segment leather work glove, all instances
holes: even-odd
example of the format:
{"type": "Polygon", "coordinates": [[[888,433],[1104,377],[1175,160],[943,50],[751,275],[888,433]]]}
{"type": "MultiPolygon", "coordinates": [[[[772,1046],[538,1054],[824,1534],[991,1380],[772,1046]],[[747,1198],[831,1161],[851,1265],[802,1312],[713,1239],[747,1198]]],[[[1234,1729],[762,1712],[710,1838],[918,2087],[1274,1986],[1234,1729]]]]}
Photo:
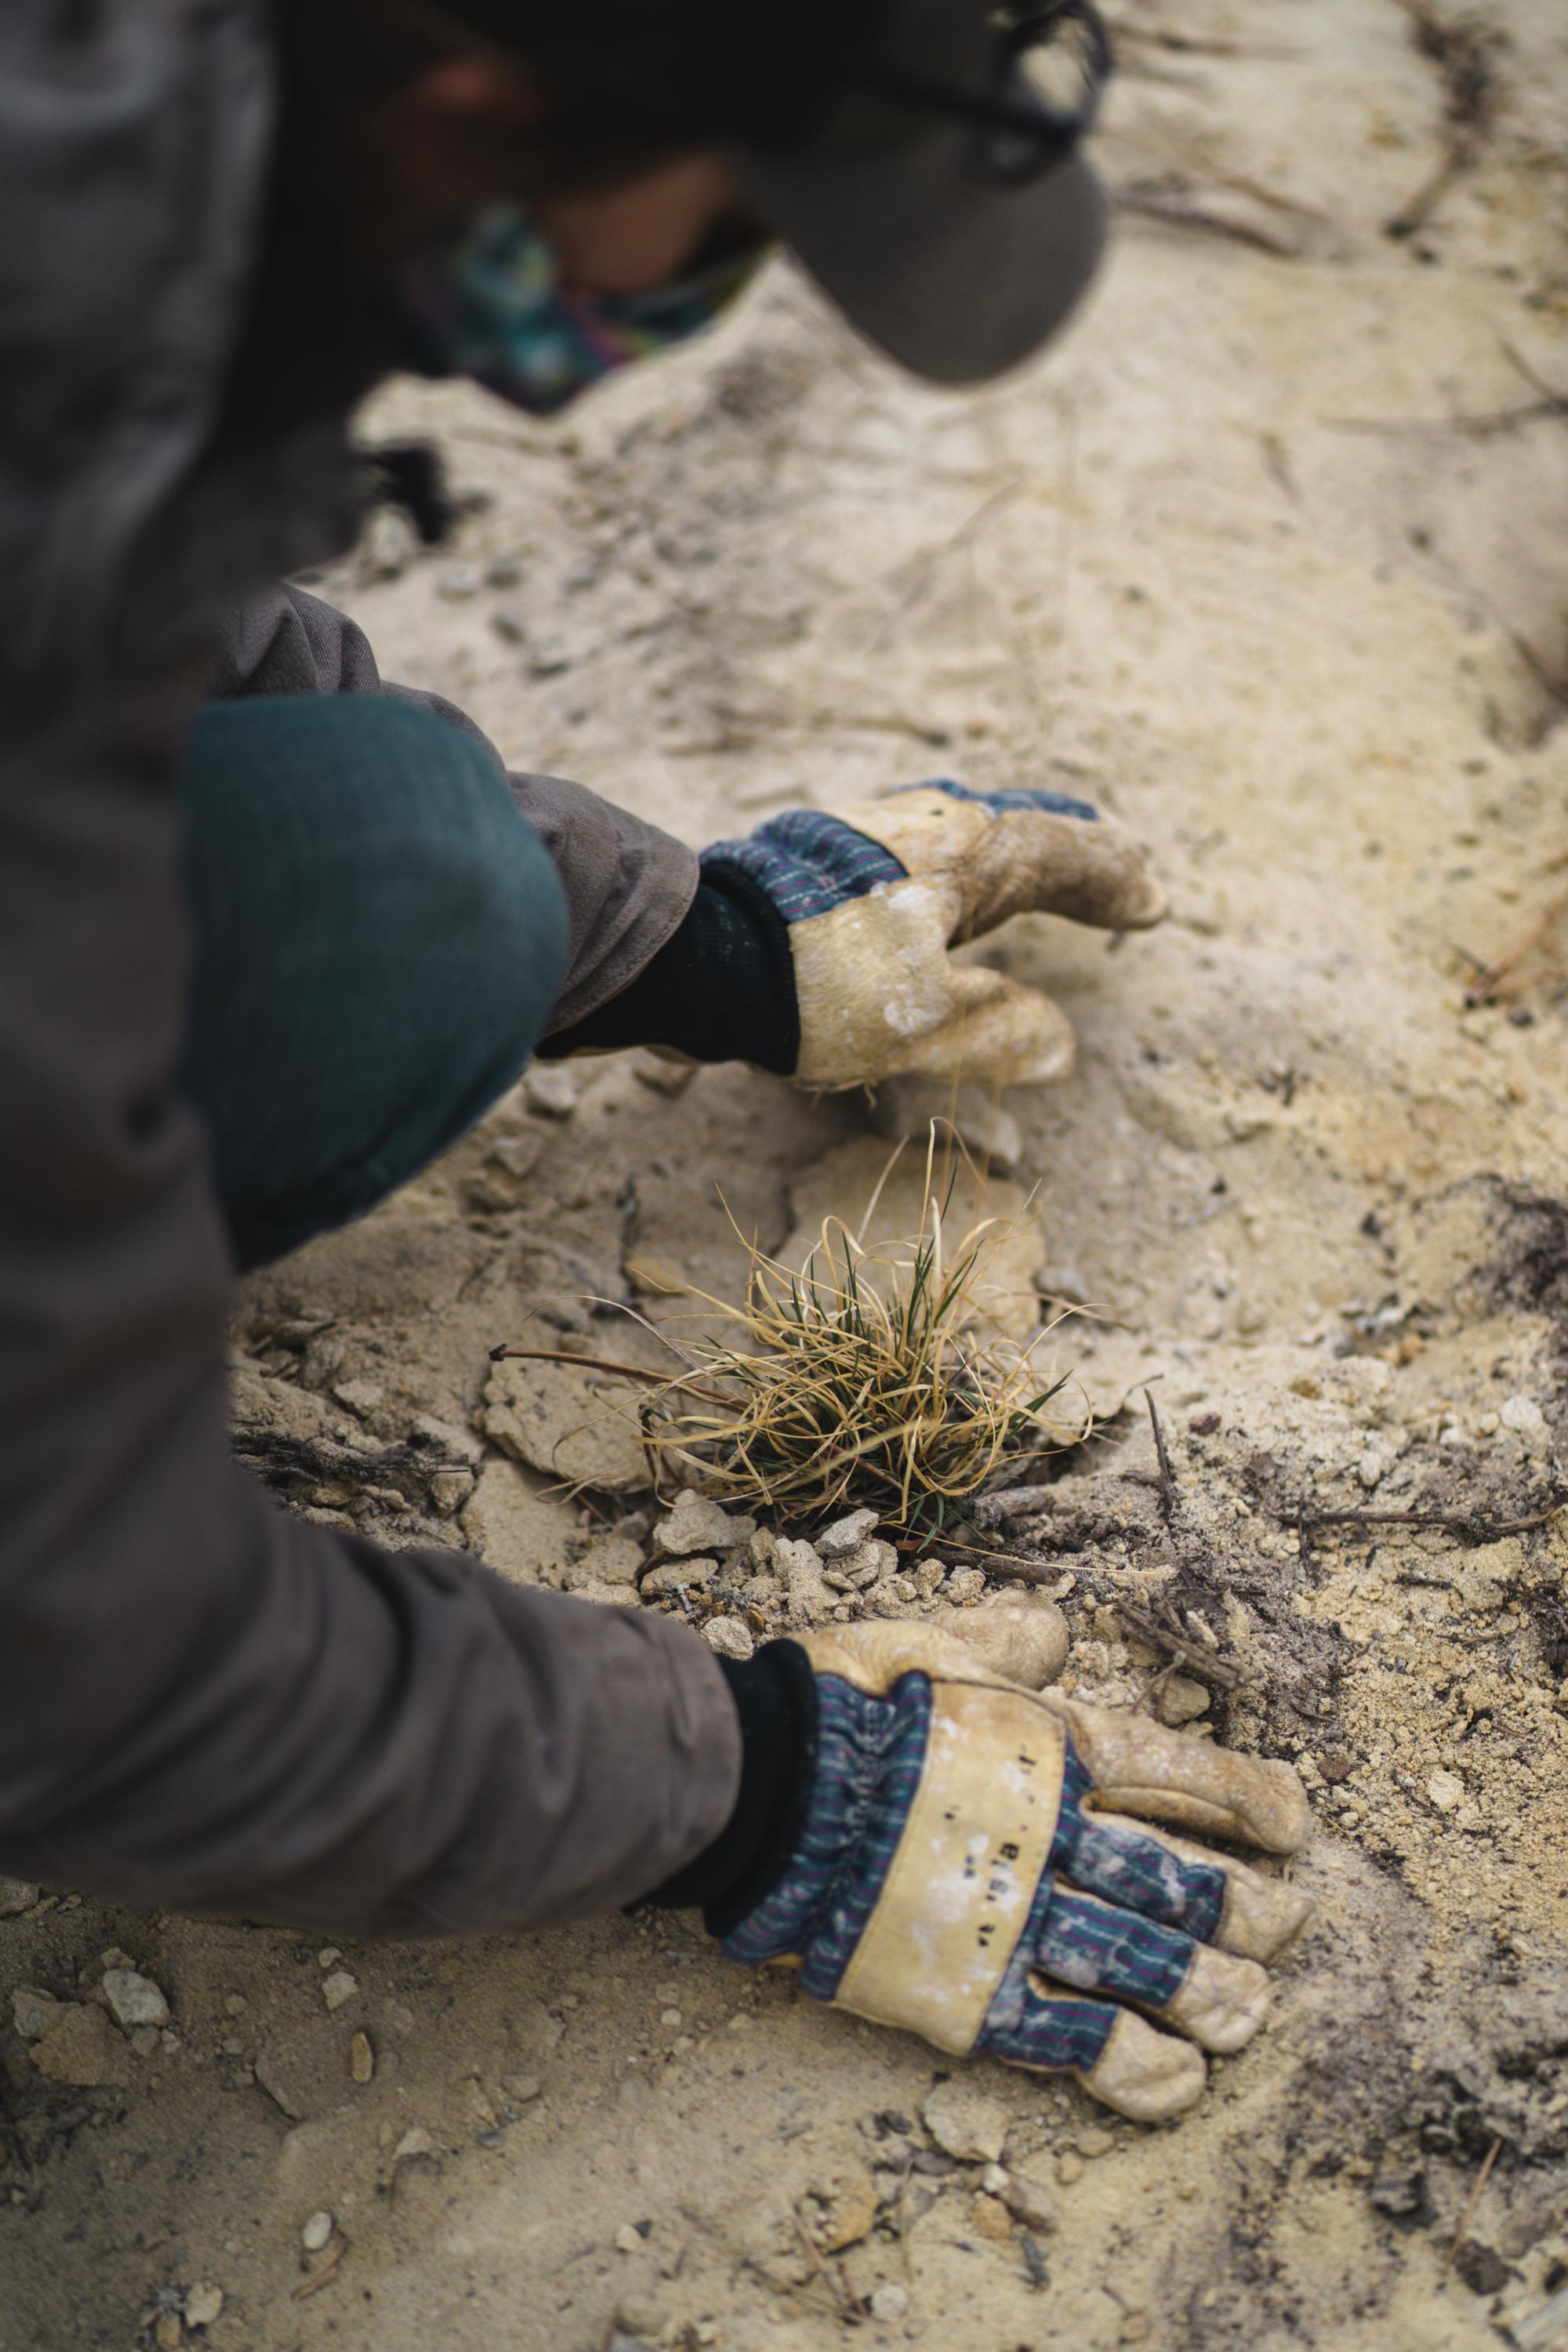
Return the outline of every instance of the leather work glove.
{"type": "Polygon", "coordinates": [[[1239,2051],[1262,2024],[1269,1993],[1266,1965],[1307,1927],[1311,1906],[1294,1887],[1164,1830],[1135,1827],[1130,1813],[1287,1854],[1305,1843],[1310,1818],[1303,1788],[1289,1765],[1234,1754],[1130,1712],[1100,1708],[1004,1681],[957,1637],[905,1622],[868,1621],[797,1637],[815,1677],[816,1727],[803,1810],[781,1874],[739,1920],[709,1919],[728,1955],[745,1963],[794,1962],[807,1994],[909,2032],[957,2056],[984,2052],[1030,2069],[1071,2071],[1099,2099],[1137,2121],[1160,2122],[1192,2105],[1205,2086],[1205,2052],[1239,2051]]]}
{"type": "Polygon", "coordinates": [[[1166,902],[1131,834],[1087,803],[1039,789],[979,792],[942,780],[837,811],[791,811],[765,822],[744,840],[719,843],[702,855],[704,880],[740,873],[760,887],[787,926],[799,1015],[800,1050],[791,1076],[807,1087],[836,1089],[910,1075],[998,1086],[1058,1080],[1071,1069],[1075,1040],[1066,1016],[1047,996],[997,971],[955,963],[949,951],[1024,911],[1044,911],[1113,930],[1151,926],[1163,916],[1166,902]]]}

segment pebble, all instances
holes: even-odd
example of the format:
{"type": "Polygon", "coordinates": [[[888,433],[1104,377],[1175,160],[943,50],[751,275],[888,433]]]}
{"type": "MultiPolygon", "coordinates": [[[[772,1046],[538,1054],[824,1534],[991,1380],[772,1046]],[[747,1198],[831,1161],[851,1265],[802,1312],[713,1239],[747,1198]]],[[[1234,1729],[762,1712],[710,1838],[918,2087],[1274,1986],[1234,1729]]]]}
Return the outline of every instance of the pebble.
{"type": "Polygon", "coordinates": [[[1009,2175],[1004,2196],[1005,2200],[1015,2216],[1032,2231],[1045,2231],[1054,2229],[1058,2216],[1058,2201],[1050,2186],[1034,2171],[1025,2170],[1009,2175]]]}
{"type": "Polygon", "coordinates": [[[868,2300],[873,2317],[886,2324],[897,2324],[907,2316],[910,2306],[910,2296],[907,2289],[894,2282],[886,2282],[872,2290],[868,2300]]]}
{"type": "Polygon", "coordinates": [[[957,1605],[963,1606],[978,1601],[984,1597],[985,1587],[984,1572],[978,1568],[954,1570],[947,1578],[945,1586],[946,1597],[957,1605]]]}
{"type": "Polygon", "coordinates": [[[1066,2150],[1058,2158],[1055,2168],[1055,2178],[1061,2186],[1071,2186],[1081,2179],[1085,2167],[1083,2158],[1074,2149],[1066,2150]]]}
{"type": "Polygon", "coordinates": [[[35,2041],[42,2037],[59,2016],[62,2006],[53,1996],[37,1988],[24,1986],[16,1989],[12,1994],[12,2011],[16,2031],[24,2040],[35,2041]]]}
{"type": "Polygon", "coordinates": [[[703,1638],[715,1654],[739,1662],[748,1660],[754,1654],[755,1642],[752,1632],[739,1616],[721,1615],[710,1620],[701,1629],[703,1638]]]}
{"type": "Polygon", "coordinates": [[[963,2161],[999,2162],[1011,2118],[1005,2105],[955,2078],[934,2087],[923,2105],[921,2116],[936,2145],[950,2156],[963,2161]]]}
{"type": "Polygon", "coordinates": [[[132,2053],[101,2007],[67,2003],[59,2005],[45,2034],[32,2042],[29,2053],[36,2067],[48,2079],[80,2087],[130,2087],[134,2076],[132,2053]]]}
{"type": "Polygon", "coordinates": [[[528,2103],[539,2096],[542,2085],[538,2076],[519,2073],[512,2073],[500,2077],[499,2086],[507,2098],[520,2105],[528,2103]]]}
{"type": "Polygon", "coordinates": [[[635,2225],[628,2222],[620,2226],[615,2233],[614,2242],[616,2248],[624,2253],[631,2254],[642,2252],[645,2245],[644,2237],[635,2225]]]}
{"type": "Polygon", "coordinates": [[[1111,2152],[1116,2144],[1113,2135],[1108,2130],[1099,2127],[1089,2127],[1077,2134],[1075,2141],[1077,2150],[1084,2158],[1094,2159],[1111,2152]]]}
{"type": "Polygon", "coordinates": [[[110,2012],[122,2028],[147,2026],[160,2027],[169,2023],[170,2011],[164,1994],[155,1983],[132,1968],[108,1968],[102,1979],[102,1990],[110,2012]]]}
{"type": "Polygon", "coordinates": [[[816,2235],[816,2242],[823,2252],[837,2252],[867,2238],[875,2224],[879,2202],[875,2180],[868,2168],[837,2179],[826,2189],[816,2192],[826,2209],[824,2221],[816,2235]]]}
{"type": "Polygon", "coordinates": [[[1206,1712],[1210,1705],[1210,1694],[1205,1686],[1190,1677],[1177,1675],[1164,1685],[1161,1710],[1164,1723],[1175,1727],[1197,1718],[1206,1712]]]}
{"type": "Polygon", "coordinates": [[[27,1911],[40,1899],[41,1887],[37,1884],[0,1874],[0,1918],[15,1917],[27,1911]]]}
{"type": "Polygon", "coordinates": [[[413,2126],[405,2132],[395,2147],[394,2162],[434,2157],[436,2153],[436,2145],[430,2133],[422,2126],[413,2126]]]}
{"type": "Polygon", "coordinates": [[[323,1979],[321,1990],[328,2010],[334,2011],[357,1994],[358,1989],[357,1979],[346,1969],[336,1969],[323,1979]]]}
{"type": "Polygon", "coordinates": [[[814,1540],[816,1551],[823,1559],[838,1562],[855,1552],[874,1535],[879,1522],[877,1511],[866,1507],[844,1516],[818,1533],[814,1540]]]}
{"type": "Polygon", "coordinates": [[[807,1542],[784,1538],[777,1543],[773,1568],[785,1579],[790,1615],[795,1621],[808,1623],[820,1622],[828,1616],[834,1605],[834,1596],[824,1579],[822,1568],[814,1547],[807,1542]]]}
{"type": "Polygon", "coordinates": [[[582,1574],[584,1580],[627,1587],[635,1585],[643,1567],[643,1554],[637,1542],[623,1535],[611,1535],[589,1543],[574,1565],[574,1572],[582,1574]]]}
{"type": "Polygon", "coordinates": [[[301,2242],[306,2252],[311,2253],[320,2252],[327,2246],[333,2233],[334,2222],[332,2214],[325,2209],[320,2209],[310,2214],[303,2225],[300,2233],[301,2242]]]}
{"type": "Polygon", "coordinates": [[[349,2061],[351,2078],[356,2084],[368,2084],[374,2077],[375,2067],[374,2051],[367,2034],[362,2031],[353,2033],[349,2045],[349,2061]]]}
{"type": "Polygon", "coordinates": [[[194,2328],[209,2326],[221,2315],[225,2300],[223,2290],[216,2285],[199,2284],[188,2290],[184,2301],[184,2319],[188,2327],[194,2328]]]}
{"type": "Polygon", "coordinates": [[[726,1512],[717,1502],[689,1488],[680,1490],[668,1515],[653,1528],[654,1549],[672,1559],[702,1552],[729,1550],[748,1543],[757,1531],[754,1518],[726,1512]]]}
{"type": "Polygon", "coordinates": [[[522,1085],[530,1108],[549,1118],[562,1120],[570,1118],[576,1109],[578,1097],[576,1078],[564,1064],[542,1063],[531,1066],[524,1075],[522,1085]]]}
{"type": "Polygon", "coordinates": [[[153,2329],[153,2340],[160,2352],[178,2352],[183,2332],[183,2323],[177,2312],[166,2311],[159,2315],[153,2329]]]}
{"type": "Polygon", "coordinates": [[[1506,1400],[1500,1410],[1500,1424],[1521,1436],[1529,1451],[1543,1450],[1550,1442],[1550,1433],[1540,1405],[1527,1394],[1516,1393],[1506,1400]]]}
{"type": "Polygon", "coordinates": [[[470,1498],[474,1489],[474,1477],[469,1471],[447,1469],[434,1472],[429,1479],[429,1494],[432,1504],[439,1516],[450,1517],[470,1498]]]}
{"type": "Polygon", "coordinates": [[[644,1601],[678,1597],[683,1589],[704,1588],[716,1571],[718,1562],[712,1558],[693,1557],[667,1561],[650,1570],[642,1579],[639,1591],[644,1601]]]}
{"type": "Polygon", "coordinates": [[[970,2208],[971,2225],[977,2235],[994,2243],[1007,2244],[1011,2240],[1013,2224],[1012,2217],[1005,2204],[994,2196],[980,2190],[972,2198],[970,2208]]]}

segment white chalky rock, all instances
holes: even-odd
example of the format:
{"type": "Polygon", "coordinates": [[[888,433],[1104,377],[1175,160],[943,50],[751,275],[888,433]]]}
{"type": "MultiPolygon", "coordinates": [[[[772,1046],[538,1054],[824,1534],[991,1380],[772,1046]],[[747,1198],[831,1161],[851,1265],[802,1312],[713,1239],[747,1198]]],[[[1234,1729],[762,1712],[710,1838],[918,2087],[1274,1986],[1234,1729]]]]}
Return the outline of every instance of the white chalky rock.
{"type": "Polygon", "coordinates": [[[821,1564],[814,1546],[804,1540],[781,1538],[776,1547],[773,1563],[775,1573],[783,1576],[785,1582],[791,1618],[799,1622],[816,1623],[828,1617],[837,1598],[824,1580],[821,1564]]]}
{"type": "Polygon", "coordinates": [[[102,1978],[102,1990],[110,2010],[118,2023],[125,2029],[146,2026],[161,2027],[169,2023],[170,2012],[165,1996],[155,1983],[131,1968],[108,1968],[102,1978]]]}
{"type": "Polygon", "coordinates": [[[679,1598],[682,1591],[705,1589],[716,1570],[717,1563],[712,1558],[683,1558],[654,1567],[643,1577],[638,1591],[645,1601],[667,1598],[679,1598]]]}
{"type": "Polygon", "coordinates": [[[225,2299],[223,2290],[216,2285],[202,2284],[191,2287],[185,2295],[184,2315],[188,2328],[207,2327],[221,2315],[225,2299]]]}
{"type": "Polygon", "coordinates": [[[756,1521],[752,1517],[727,1513],[714,1501],[687,1488],[679,1493],[668,1516],[653,1529],[654,1549],[673,1559],[703,1552],[722,1552],[747,1543],[756,1532],[756,1521]]]}
{"type": "Polygon", "coordinates": [[[1500,1417],[1502,1425],[1521,1436],[1529,1451],[1544,1450],[1550,1440],[1550,1433],[1540,1405],[1528,1394],[1517,1393],[1508,1398],[1501,1408],[1500,1417]]]}
{"type": "Polygon", "coordinates": [[[877,1511],[868,1507],[856,1510],[837,1519],[815,1538],[815,1548],[823,1559],[838,1563],[855,1552],[873,1536],[879,1523],[877,1511]]]}
{"type": "Polygon", "coordinates": [[[322,2208],[310,2214],[301,2229],[301,2242],[306,2252],[312,2253],[322,2252],[331,2240],[334,2227],[333,2215],[322,2208]]]}
{"type": "Polygon", "coordinates": [[[960,2160],[990,2163],[999,2161],[1011,2119],[1007,2107],[958,2078],[936,2085],[923,2105],[922,2116],[928,2129],[941,2149],[960,2160]]]}
{"type": "Polygon", "coordinates": [[[868,2298],[870,2311],[876,2319],[886,2324],[895,2324],[906,2318],[910,2305],[909,2291],[896,2282],[886,2282],[873,2289],[868,2298]]]}
{"type": "Polygon", "coordinates": [[[335,2011],[358,1992],[357,1979],[347,1970],[339,1969],[327,1976],[321,1983],[321,1990],[328,2011],[335,2011]]]}
{"type": "Polygon", "coordinates": [[[1453,1811],[1464,1800],[1466,1792],[1464,1782],[1451,1770],[1441,1769],[1432,1773],[1426,1783],[1426,1792],[1433,1804],[1445,1812],[1453,1811]]]}
{"type": "Polygon", "coordinates": [[[704,1639],[715,1654],[739,1662],[748,1660],[754,1654],[755,1642],[751,1631],[740,1617],[722,1615],[710,1620],[701,1629],[704,1639]]]}

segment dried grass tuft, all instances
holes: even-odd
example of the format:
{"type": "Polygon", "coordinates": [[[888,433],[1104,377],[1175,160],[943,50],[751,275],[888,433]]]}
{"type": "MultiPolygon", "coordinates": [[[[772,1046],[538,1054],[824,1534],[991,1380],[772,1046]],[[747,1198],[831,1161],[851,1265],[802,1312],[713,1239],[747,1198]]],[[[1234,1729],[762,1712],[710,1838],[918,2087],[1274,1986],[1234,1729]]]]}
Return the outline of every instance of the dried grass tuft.
{"type": "MultiPolygon", "coordinates": [[[[746,1242],[752,1262],[742,1303],[694,1294],[734,1331],[735,1339],[689,1342],[687,1351],[701,1381],[673,1381],[643,1405],[644,1434],[657,1464],[724,1499],[742,1499],[798,1520],[822,1518],[864,1504],[876,1507],[884,1524],[910,1536],[933,1537],[1005,1463],[1080,1442],[1088,1423],[1047,1415],[1066,1384],[1066,1376],[1041,1386],[1028,1349],[984,1334],[984,1264],[1003,1226],[986,1219],[949,1246],[942,1227],[952,1182],[938,1199],[935,1128],[931,1129],[920,1230],[906,1238],[868,1247],[843,1220],[829,1217],[804,1270],[789,1269],[746,1242]]],[[[881,1183],[861,1223],[869,1226],[881,1183]]]]}

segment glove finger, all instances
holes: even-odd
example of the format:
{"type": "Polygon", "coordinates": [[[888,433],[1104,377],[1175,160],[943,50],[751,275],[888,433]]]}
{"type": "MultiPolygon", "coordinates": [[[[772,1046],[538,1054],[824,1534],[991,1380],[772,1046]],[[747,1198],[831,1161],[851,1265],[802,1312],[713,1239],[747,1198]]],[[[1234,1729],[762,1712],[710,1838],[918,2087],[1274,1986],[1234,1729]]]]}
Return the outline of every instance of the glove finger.
{"type": "Polygon", "coordinates": [[[1186,1935],[1134,1911],[1056,1883],[1034,1940],[1035,1965],[1049,1976],[1087,1992],[1110,1992],[1135,2000],[1209,2050],[1228,2053],[1245,2045],[1259,2029],[1267,2011],[1269,1988],[1265,1971],[1254,1961],[1215,1951],[1186,1935]]]}
{"type": "Polygon", "coordinates": [[[948,782],[904,789],[885,800],[836,812],[842,822],[893,855],[910,876],[942,876],[956,894],[955,940],[971,938],[1023,911],[1048,912],[1112,930],[1147,927],[1162,919],[1167,904],[1134,837],[1115,819],[1059,795],[1025,791],[975,793],[948,782]]]}
{"type": "Polygon", "coordinates": [[[1310,1897],[1282,1880],[1268,1877],[1247,1864],[1158,1829],[1138,1827],[1104,1814],[1085,1813],[1079,1837],[1066,1865],[1075,1884],[1183,1929],[1203,1944],[1264,1963],[1271,1963],[1306,1929],[1314,1915],[1310,1897]]]}
{"type": "Polygon", "coordinates": [[[1206,2084],[1206,2067],[1201,2053],[1189,2042],[1159,2031],[1132,2011],[1110,2003],[1059,1991],[1041,1979],[1024,1976],[1005,2011],[1000,1997],[976,2047],[1009,2063],[1043,2072],[1071,2071],[1097,2098],[1132,2119],[1147,2123],[1165,2120],[1194,2105],[1206,2084]]]}
{"type": "Polygon", "coordinates": [[[1286,1854],[1299,1850],[1310,1835],[1310,1814],[1304,1789],[1292,1768],[1281,1761],[1245,1756],[1158,1724],[1145,1715],[1088,1706],[1047,1689],[1039,1694],[1040,1704],[1065,1717],[1091,1783],[1091,1801],[1097,1809],[1142,1816],[1286,1854]]]}

